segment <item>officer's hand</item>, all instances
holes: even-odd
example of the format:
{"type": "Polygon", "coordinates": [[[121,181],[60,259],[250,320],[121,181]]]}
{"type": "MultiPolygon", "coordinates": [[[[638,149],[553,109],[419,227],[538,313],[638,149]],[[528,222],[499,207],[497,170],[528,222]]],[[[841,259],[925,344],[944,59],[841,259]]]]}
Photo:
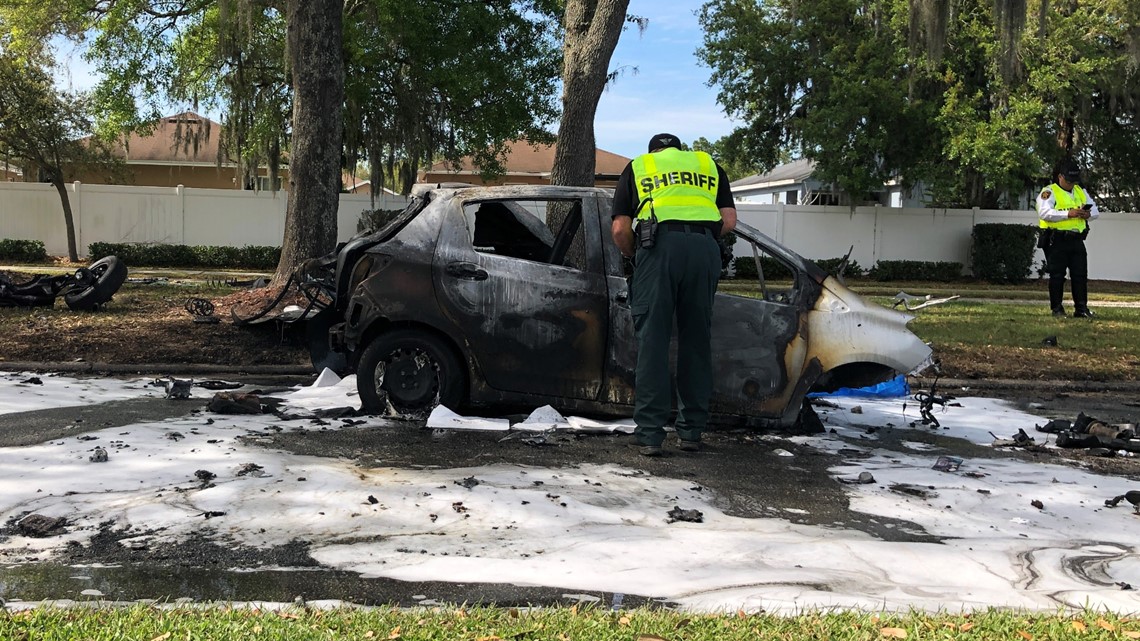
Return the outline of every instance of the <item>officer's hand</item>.
{"type": "Polygon", "coordinates": [[[1080,209],[1074,208],[1069,210],[1067,214],[1069,218],[1081,218],[1084,212],[1080,209]]]}

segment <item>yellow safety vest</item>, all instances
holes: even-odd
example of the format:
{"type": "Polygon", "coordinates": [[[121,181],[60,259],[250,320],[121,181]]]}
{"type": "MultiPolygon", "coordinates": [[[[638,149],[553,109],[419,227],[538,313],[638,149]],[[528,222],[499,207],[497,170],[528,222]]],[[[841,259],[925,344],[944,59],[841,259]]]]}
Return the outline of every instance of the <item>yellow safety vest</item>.
{"type": "MultiPolygon", "coordinates": [[[[1058,211],[1064,211],[1079,208],[1088,201],[1087,195],[1080,187],[1075,185],[1071,194],[1056,184],[1051,184],[1048,188],[1053,194],[1055,204],[1054,209],[1058,211]]],[[[1039,227],[1060,230],[1084,232],[1088,224],[1081,218],[1067,218],[1053,223],[1039,218],[1039,227]]]]}
{"type": "MultiPolygon", "coordinates": [[[[716,204],[719,178],[716,165],[710,155],[704,152],[685,152],[670,147],[655,153],[648,153],[637,157],[632,162],[635,185],[642,203],[652,198],[652,211],[660,221],[705,221],[714,222],[722,220],[716,204]]],[[[646,203],[638,215],[638,219],[649,219],[651,206],[646,203]]]]}

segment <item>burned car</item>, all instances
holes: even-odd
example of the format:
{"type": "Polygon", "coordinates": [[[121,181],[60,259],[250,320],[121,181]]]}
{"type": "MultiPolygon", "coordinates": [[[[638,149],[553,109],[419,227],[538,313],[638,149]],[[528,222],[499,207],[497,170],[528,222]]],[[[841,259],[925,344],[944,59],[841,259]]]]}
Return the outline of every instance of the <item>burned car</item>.
{"type": "MultiPolygon", "coordinates": [[[[360,396],[367,411],[431,409],[437,402],[452,408],[530,409],[548,403],[563,412],[616,416],[632,415],[636,349],[627,264],[610,238],[611,190],[544,186],[479,187],[418,185],[409,206],[373,232],[355,237],[324,258],[311,261],[299,275],[301,281],[321,284],[331,302],[308,321],[314,365],[357,374],[360,396]]],[[[753,282],[754,293],[717,293],[713,314],[714,390],[711,402],[714,423],[790,425],[796,421],[806,393],[873,384],[919,368],[930,359],[931,350],[905,327],[911,316],[866,301],[815,265],[743,223],[736,228],[738,252],[775,259],[793,275],[779,283],[753,282]]]]}

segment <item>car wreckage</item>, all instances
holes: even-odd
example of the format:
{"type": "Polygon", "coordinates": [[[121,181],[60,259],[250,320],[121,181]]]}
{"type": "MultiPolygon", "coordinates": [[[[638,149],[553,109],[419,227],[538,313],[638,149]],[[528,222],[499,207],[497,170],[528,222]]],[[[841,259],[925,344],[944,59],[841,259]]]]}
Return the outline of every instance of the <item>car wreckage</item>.
{"type": "Polygon", "coordinates": [[[45,275],[36,275],[27,281],[17,283],[0,273],[0,307],[51,307],[61,294],[68,308],[75,311],[94,311],[109,301],[127,279],[128,271],[126,265],[115,256],[106,256],[85,267],[79,268],[68,274],[51,276],[45,275]]]}
{"type": "MultiPolygon", "coordinates": [[[[324,257],[304,263],[293,277],[313,302],[305,312],[313,365],[355,375],[365,411],[423,412],[440,403],[450,408],[530,409],[547,403],[562,412],[629,417],[633,408],[636,343],[630,301],[630,266],[610,238],[612,190],[548,186],[417,185],[407,208],[324,257]]],[[[714,390],[711,405],[714,424],[794,425],[809,392],[870,385],[921,369],[931,362],[931,349],[905,327],[912,316],[866,301],[823,270],[743,222],[736,228],[737,243],[754,256],[759,274],[749,293],[717,293],[713,313],[714,390]],[[792,274],[790,279],[766,283],[760,257],[775,259],[792,274]]]]}

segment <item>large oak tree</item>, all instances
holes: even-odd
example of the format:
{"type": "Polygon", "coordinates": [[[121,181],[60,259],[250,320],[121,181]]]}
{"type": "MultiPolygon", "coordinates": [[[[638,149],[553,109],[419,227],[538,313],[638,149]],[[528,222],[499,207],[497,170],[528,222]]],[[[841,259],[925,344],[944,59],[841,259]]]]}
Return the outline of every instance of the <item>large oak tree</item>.
{"type": "Polygon", "coordinates": [[[700,17],[706,35],[701,57],[712,68],[720,102],[745,125],[732,135],[749,162],[771,168],[781,151],[792,151],[817,161],[817,178],[837,183],[856,197],[896,178],[907,184],[923,181],[933,204],[948,206],[1027,206],[1017,197],[1047,178],[1048,169],[1060,156],[1075,155],[1089,168],[1088,175],[1109,207],[1140,209],[1140,119],[1140,4],[1126,0],[1090,0],[1081,3],[1013,0],[817,0],[712,0],[703,6],[700,17]]]}

